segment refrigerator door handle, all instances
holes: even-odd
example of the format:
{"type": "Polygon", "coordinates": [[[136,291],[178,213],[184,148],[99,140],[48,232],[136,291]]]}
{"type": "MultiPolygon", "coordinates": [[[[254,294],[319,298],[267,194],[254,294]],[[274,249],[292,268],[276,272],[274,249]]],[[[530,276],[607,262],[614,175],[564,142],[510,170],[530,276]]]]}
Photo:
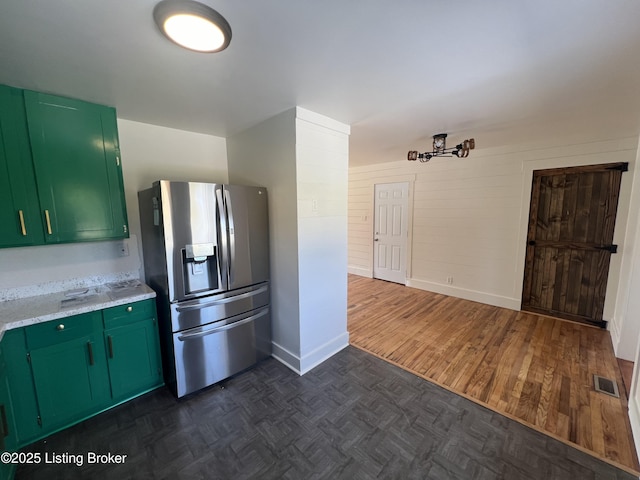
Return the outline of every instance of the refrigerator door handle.
{"type": "Polygon", "coordinates": [[[204,330],[198,332],[182,334],[178,336],[178,340],[184,341],[201,337],[231,329],[238,326],[251,322],[267,314],[268,314],[268,309],[264,309],[259,312],[246,318],[223,326],[215,327],[204,330]]]}
{"type": "Polygon", "coordinates": [[[227,297],[209,302],[205,303],[196,303],[191,305],[187,305],[175,307],[177,312],[181,312],[193,310],[197,310],[217,305],[225,304],[256,295],[266,292],[268,289],[268,285],[264,285],[257,289],[237,295],[227,297]]]}
{"type": "Polygon", "coordinates": [[[234,283],[233,265],[235,261],[235,254],[236,250],[235,245],[235,237],[234,222],[231,198],[229,192],[226,188],[224,191],[225,199],[225,206],[228,213],[228,217],[229,227],[228,231],[229,233],[229,257],[228,261],[229,275],[229,283],[230,285],[234,283]]]}
{"type": "Polygon", "coordinates": [[[216,201],[218,209],[218,214],[220,218],[220,231],[219,236],[221,244],[219,260],[219,269],[222,279],[222,284],[224,289],[228,289],[229,267],[227,225],[227,215],[224,206],[224,202],[222,194],[222,186],[216,186],[215,194],[216,196],[216,201]]]}

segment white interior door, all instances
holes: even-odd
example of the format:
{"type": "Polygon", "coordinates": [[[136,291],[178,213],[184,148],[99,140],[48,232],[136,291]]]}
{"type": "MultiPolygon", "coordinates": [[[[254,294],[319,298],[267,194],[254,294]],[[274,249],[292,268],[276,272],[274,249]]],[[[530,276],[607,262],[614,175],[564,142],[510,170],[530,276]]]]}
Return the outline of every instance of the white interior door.
{"type": "Polygon", "coordinates": [[[402,183],[376,184],[374,189],[375,195],[374,206],[375,210],[374,227],[374,262],[373,277],[402,284],[406,284],[406,269],[408,201],[409,185],[406,181],[402,183]]]}

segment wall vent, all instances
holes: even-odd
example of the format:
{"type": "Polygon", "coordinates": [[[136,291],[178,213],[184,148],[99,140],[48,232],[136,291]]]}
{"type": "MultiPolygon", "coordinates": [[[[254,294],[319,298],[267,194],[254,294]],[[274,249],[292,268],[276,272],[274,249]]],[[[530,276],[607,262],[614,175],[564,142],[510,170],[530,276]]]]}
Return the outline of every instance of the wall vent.
{"type": "Polygon", "coordinates": [[[596,375],[594,375],[594,386],[596,391],[610,395],[614,397],[619,398],[620,397],[618,387],[616,382],[610,379],[606,378],[596,375]]]}

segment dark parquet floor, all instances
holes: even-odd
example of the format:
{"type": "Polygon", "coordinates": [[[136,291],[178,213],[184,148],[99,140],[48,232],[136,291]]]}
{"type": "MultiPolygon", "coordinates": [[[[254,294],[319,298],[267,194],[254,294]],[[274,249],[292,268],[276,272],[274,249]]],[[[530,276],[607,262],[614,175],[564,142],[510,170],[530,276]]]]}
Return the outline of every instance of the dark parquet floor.
{"type": "Polygon", "coordinates": [[[534,479],[627,480],[635,477],[576,449],[528,428],[357,349],[349,347],[301,377],[271,358],[253,369],[185,399],[176,400],[164,387],[34,444],[26,450],[53,457],[53,453],[79,455],[85,464],[54,464],[20,465],[16,476],[17,480],[54,479],[334,479],[534,479]],[[128,455],[124,464],[118,465],[87,465],[88,452],[128,455]]]}

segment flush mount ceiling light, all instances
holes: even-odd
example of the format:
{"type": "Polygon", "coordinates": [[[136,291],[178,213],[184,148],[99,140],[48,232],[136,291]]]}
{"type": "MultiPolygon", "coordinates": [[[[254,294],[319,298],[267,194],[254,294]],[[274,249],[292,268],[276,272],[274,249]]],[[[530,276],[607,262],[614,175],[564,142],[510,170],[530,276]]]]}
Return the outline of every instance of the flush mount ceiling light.
{"type": "Polygon", "coordinates": [[[192,0],[163,0],[154,7],[153,15],[156,23],[164,35],[177,44],[185,48],[199,52],[211,53],[223,50],[229,45],[231,38],[231,29],[224,17],[210,7],[192,0]]]}
{"type": "Polygon", "coordinates": [[[447,134],[444,133],[433,135],[433,150],[430,152],[419,153],[418,151],[409,151],[407,158],[410,161],[420,160],[420,162],[427,162],[432,158],[437,156],[465,158],[469,156],[469,151],[475,148],[475,140],[472,138],[467,140],[453,148],[446,148],[446,142],[447,134]]]}

